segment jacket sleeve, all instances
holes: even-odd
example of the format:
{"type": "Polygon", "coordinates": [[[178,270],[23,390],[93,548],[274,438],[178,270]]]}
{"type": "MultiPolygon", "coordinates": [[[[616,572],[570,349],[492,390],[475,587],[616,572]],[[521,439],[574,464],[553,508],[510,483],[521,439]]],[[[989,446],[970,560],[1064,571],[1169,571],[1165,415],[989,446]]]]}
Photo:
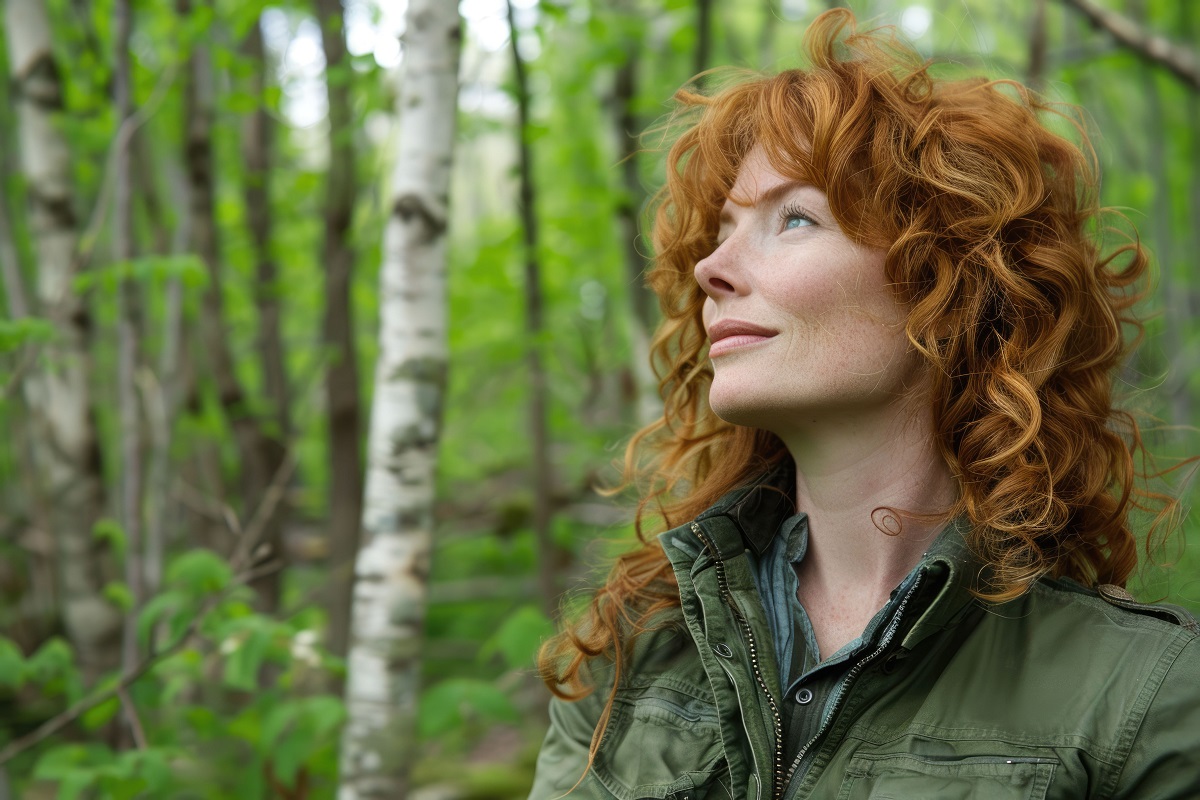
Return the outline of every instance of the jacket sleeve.
{"type": "Polygon", "coordinates": [[[1135,735],[1126,763],[1118,779],[1114,800],[1153,798],[1157,800],[1191,800],[1200,796],[1200,636],[1193,636],[1171,664],[1135,735]]]}
{"type": "Polygon", "coordinates": [[[595,785],[595,781],[581,781],[588,767],[588,757],[592,737],[604,705],[605,693],[599,689],[579,701],[566,701],[552,697],[549,708],[550,726],[538,756],[534,781],[529,800],[554,800],[575,789],[570,795],[571,800],[594,797],[594,790],[589,793],[588,788],[595,785]]]}

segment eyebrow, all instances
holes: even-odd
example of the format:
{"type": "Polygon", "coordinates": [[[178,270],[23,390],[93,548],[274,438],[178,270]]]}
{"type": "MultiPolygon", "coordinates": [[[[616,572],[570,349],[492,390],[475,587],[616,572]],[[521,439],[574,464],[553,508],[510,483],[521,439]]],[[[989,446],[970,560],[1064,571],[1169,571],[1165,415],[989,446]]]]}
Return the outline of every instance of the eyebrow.
{"type": "MultiPolygon", "coordinates": [[[[744,208],[753,208],[758,206],[777,202],[783,197],[800,188],[815,188],[811,183],[800,180],[789,180],[772,187],[760,193],[753,203],[740,203],[729,197],[727,201],[744,208]]],[[[732,220],[732,216],[726,209],[724,203],[719,216],[719,221],[732,220]]]]}

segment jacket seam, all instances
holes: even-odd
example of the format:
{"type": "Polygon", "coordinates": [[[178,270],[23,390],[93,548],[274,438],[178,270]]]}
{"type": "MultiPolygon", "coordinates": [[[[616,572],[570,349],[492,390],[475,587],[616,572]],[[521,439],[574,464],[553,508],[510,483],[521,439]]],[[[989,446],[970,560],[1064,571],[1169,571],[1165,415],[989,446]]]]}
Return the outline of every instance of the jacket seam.
{"type": "Polygon", "coordinates": [[[1100,796],[1112,796],[1129,765],[1133,744],[1145,721],[1151,704],[1161,689],[1166,677],[1188,644],[1197,637],[1187,635],[1182,633],[1174,638],[1160,657],[1129,715],[1126,725],[1122,727],[1118,752],[1123,753],[1119,769],[1112,771],[1110,780],[1100,796]]]}

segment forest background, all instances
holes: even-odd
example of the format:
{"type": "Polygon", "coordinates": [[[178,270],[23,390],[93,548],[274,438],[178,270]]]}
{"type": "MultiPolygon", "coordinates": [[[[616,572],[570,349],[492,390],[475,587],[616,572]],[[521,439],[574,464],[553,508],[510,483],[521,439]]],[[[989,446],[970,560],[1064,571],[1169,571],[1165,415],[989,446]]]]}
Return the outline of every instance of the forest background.
{"type": "MultiPolygon", "coordinates": [[[[405,4],[373,0],[5,0],[0,89],[0,262],[4,299],[0,346],[0,797],[333,797],[348,712],[343,696],[350,647],[352,566],[359,549],[367,429],[380,347],[380,270],[385,254],[406,62],[405,4]]],[[[719,65],[773,70],[795,65],[803,27],[831,3],[808,0],[461,0],[462,32],[448,227],[448,374],[438,432],[431,568],[415,575],[425,598],[411,614],[410,639],[388,643],[394,664],[420,668],[420,685],[404,684],[385,713],[395,731],[374,767],[401,796],[507,798],[527,793],[549,698],[532,668],[533,654],[566,603],[597,579],[604,556],[632,542],[630,502],[599,496],[630,433],[654,414],[655,390],[645,352],[658,310],[640,281],[650,246],[637,234],[648,199],[662,182],[663,159],[654,137],[636,138],[667,112],[671,95],[698,72],[719,65]]],[[[849,4],[862,20],[889,24],[952,71],[1016,78],[1087,110],[1103,170],[1102,201],[1123,210],[1156,255],[1155,288],[1143,306],[1148,332],[1122,377],[1128,405],[1149,420],[1148,442],[1164,466],[1197,451],[1200,280],[1193,273],[1200,240],[1200,7],[1182,0],[861,0],[849,4]]],[[[1136,579],[1137,592],[1200,610],[1200,522],[1189,516],[1183,531],[1136,579]]],[[[1172,490],[1190,496],[1185,475],[1172,490]]]]}

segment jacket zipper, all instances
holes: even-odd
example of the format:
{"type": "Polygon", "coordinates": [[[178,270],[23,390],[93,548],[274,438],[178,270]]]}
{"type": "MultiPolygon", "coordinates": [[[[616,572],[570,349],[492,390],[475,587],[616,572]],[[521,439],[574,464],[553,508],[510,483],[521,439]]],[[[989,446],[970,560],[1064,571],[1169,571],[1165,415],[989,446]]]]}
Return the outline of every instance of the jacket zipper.
{"type": "Polygon", "coordinates": [[[783,749],[782,720],[778,705],[772,696],[760,670],[756,641],[750,624],[737,608],[729,591],[723,562],[718,551],[698,524],[695,520],[691,524],[692,530],[710,552],[714,560],[721,599],[729,606],[746,637],[753,673],[758,684],[765,696],[772,715],[775,741],[772,763],[772,800],[781,800],[784,784],[782,773],[783,749]]]}
{"type": "Polygon", "coordinates": [[[819,729],[814,735],[800,750],[788,770],[781,789],[789,785],[804,757],[811,748],[825,733],[836,715],[850,685],[865,666],[882,654],[886,650],[899,627],[906,605],[920,585],[922,574],[918,573],[912,586],[903,598],[876,649],[859,660],[850,671],[839,686],[829,713],[825,717],[819,729]]]}

